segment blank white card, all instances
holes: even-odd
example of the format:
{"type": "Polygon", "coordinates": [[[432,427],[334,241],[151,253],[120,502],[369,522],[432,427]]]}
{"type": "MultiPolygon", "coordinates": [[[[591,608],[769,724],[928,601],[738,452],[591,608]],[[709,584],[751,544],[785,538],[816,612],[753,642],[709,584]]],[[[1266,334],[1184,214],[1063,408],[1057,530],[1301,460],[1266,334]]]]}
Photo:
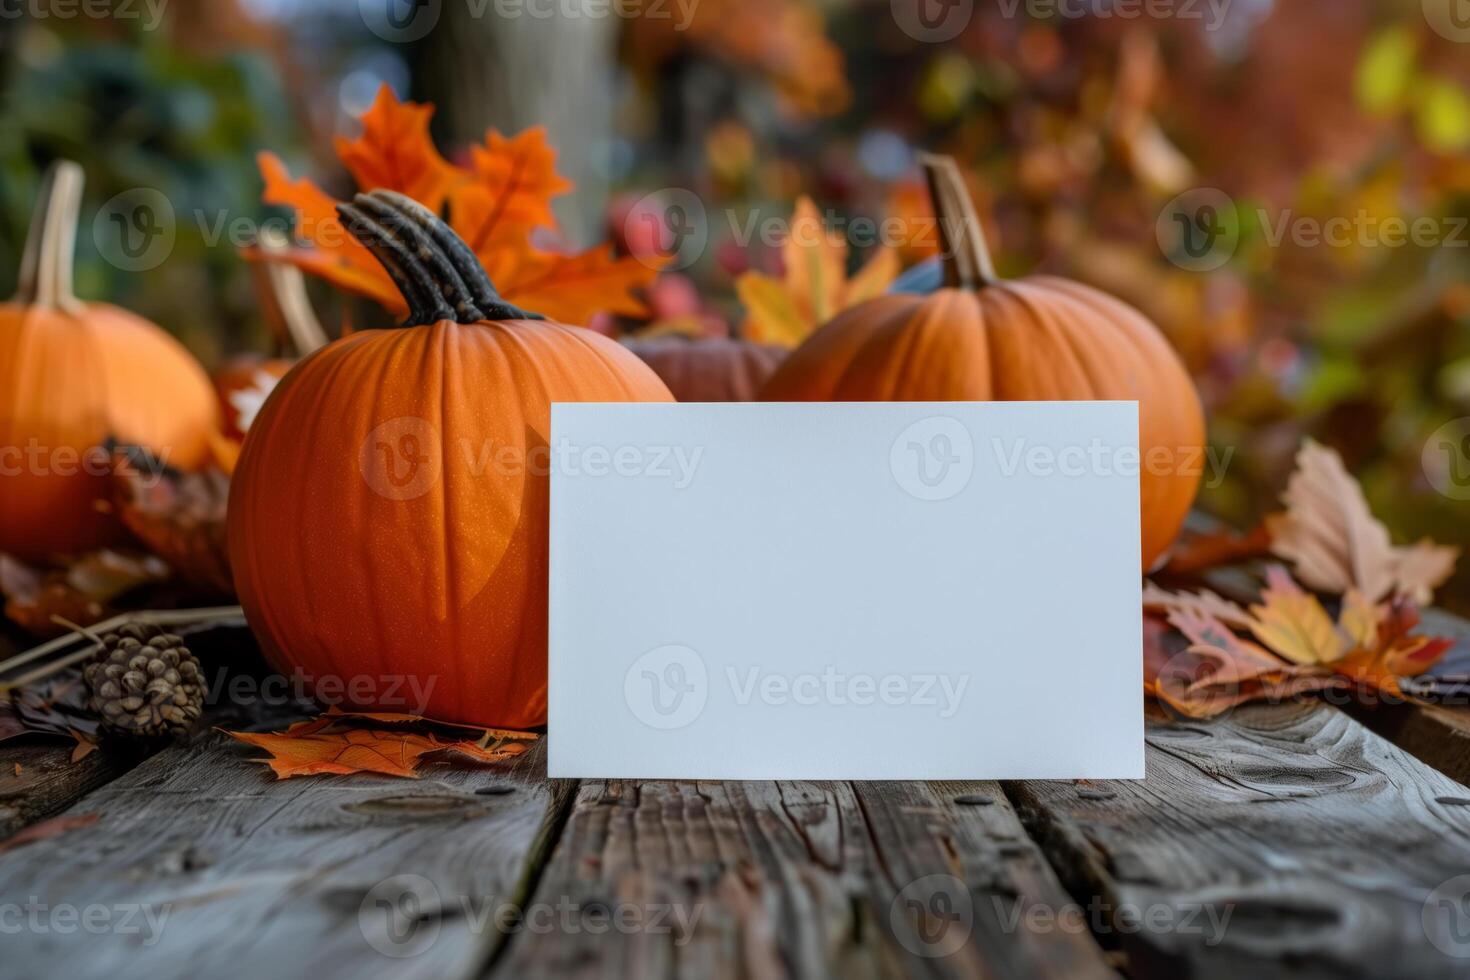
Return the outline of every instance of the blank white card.
{"type": "Polygon", "coordinates": [[[1140,778],[1144,775],[1137,404],[1130,402],[1024,403],[556,404],[551,428],[549,775],[556,777],[758,779],[893,779],[1140,778]]]}

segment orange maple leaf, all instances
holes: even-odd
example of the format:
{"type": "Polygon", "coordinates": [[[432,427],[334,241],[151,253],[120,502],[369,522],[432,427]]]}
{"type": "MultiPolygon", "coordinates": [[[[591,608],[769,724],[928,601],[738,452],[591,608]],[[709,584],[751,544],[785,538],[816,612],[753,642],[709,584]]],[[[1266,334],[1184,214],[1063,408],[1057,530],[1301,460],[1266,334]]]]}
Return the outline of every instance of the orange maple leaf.
{"type": "Polygon", "coordinates": [[[464,172],[442,157],[429,136],[428,125],[435,111],[433,106],[399,102],[389,85],[383,83],[369,112],[362,116],[363,132],[356,140],[337,135],[334,145],[339,157],[361,189],[383,188],[400,192],[416,199],[438,212],[452,186],[466,178],[464,172]]]}
{"type": "Polygon", "coordinates": [[[1356,648],[1331,666],[1338,673],[1362,685],[1396,697],[1405,697],[1399,682],[1401,678],[1415,677],[1429,670],[1455,644],[1452,639],[1409,634],[1419,622],[1418,608],[1409,600],[1400,598],[1392,602],[1375,630],[1373,646],[1356,648]]]}
{"type": "Polygon", "coordinates": [[[407,311],[401,297],[390,278],[372,254],[350,235],[340,221],[335,210],[338,202],[305,178],[292,180],[283,162],[273,154],[261,153],[257,160],[265,183],[264,203],[289,207],[295,212],[296,238],[312,247],[289,247],[275,255],[282,260],[396,311],[407,311]]]}
{"type": "Polygon", "coordinates": [[[798,199],[782,251],[784,271],[780,280],[756,271],[741,274],[735,286],[747,312],[743,335],[750,341],[793,347],[841,311],[881,294],[899,273],[899,263],[896,254],[884,245],[850,280],[845,273],[849,247],[841,234],[826,226],[811,199],[804,196],[798,199]]]}
{"type": "MultiPolygon", "coordinates": [[[[364,121],[364,136],[357,141],[338,139],[337,150],[362,191],[384,186],[410,195],[437,212],[447,204],[450,225],[476,253],[502,296],[511,303],[567,323],[585,323],[601,311],[642,317],[647,309],[634,293],[650,284],[667,257],[652,261],[614,257],[606,245],[576,255],[547,251],[532,243],[532,232],[556,229],[550,201],[574,186],[555,172],[556,155],[539,126],[510,138],[489,130],[483,144],[472,149],[469,171],[445,162],[428,138],[427,123],[433,107],[399,102],[386,85],[364,121]]],[[[270,255],[374,301],[396,315],[408,312],[406,302],[372,254],[349,235],[336,215],[337,201],[304,178],[293,180],[278,157],[263,153],[258,161],[266,184],[264,201],[292,208],[296,215],[297,238],[308,244],[270,255]]]]}
{"type": "Polygon", "coordinates": [[[537,126],[526,130],[510,139],[493,129],[487,132],[484,145],[471,148],[471,157],[474,182],[467,190],[484,194],[484,211],[476,206],[474,216],[458,213],[470,203],[462,200],[455,206],[457,229],[477,253],[493,239],[498,228],[521,232],[536,227],[553,227],[555,222],[550,203],[552,199],[573,189],[573,184],[555,172],[556,151],[547,143],[544,127],[537,126]]]}
{"type": "Polygon", "coordinates": [[[347,727],[335,723],[337,718],[325,717],[295,724],[282,733],[224,732],[232,737],[271,752],[271,758],[260,760],[266,762],[280,779],[309,775],[326,774],[345,775],[367,772],[406,778],[416,778],[421,758],[432,753],[450,752],[466,756],[480,762],[505,761],[524,752],[527,746],[519,742],[497,743],[488,747],[473,741],[444,741],[432,735],[418,732],[347,727]]]}

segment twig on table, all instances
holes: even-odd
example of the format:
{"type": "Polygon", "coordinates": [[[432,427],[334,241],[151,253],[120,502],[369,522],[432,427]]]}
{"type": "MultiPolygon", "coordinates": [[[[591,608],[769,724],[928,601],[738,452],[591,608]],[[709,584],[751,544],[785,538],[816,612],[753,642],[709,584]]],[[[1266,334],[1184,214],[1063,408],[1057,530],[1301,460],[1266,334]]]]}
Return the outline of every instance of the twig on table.
{"type": "MultiPolygon", "coordinates": [[[[0,675],[5,675],[27,664],[61,652],[79,642],[95,643],[95,636],[112,631],[130,623],[144,623],[160,626],[177,626],[243,619],[243,609],[238,605],[186,610],[148,610],[125,613],[100,622],[85,630],[76,628],[70,633],[0,662],[0,675]]],[[[14,680],[0,681],[0,694],[36,682],[84,661],[93,655],[96,647],[91,646],[48,661],[14,680]]]]}

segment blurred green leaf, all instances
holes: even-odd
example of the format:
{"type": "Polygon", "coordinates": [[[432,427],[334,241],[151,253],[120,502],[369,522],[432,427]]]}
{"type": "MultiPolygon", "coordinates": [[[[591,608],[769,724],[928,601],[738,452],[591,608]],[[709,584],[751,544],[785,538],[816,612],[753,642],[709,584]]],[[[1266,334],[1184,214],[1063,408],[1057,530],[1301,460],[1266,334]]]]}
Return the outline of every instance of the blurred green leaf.
{"type": "Polygon", "coordinates": [[[1355,81],[1355,93],[1359,105],[1370,113],[1386,114],[1394,112],[1403,105],[1415,75],[1419,42],[1405,26],[1396,26],[1382,31],[1369,40],[1358,63],[1355,81]]]}
{"type": "Polygon", "coordinates": [[[1470,99],[1462,88],[1452,80],[1441,78],[1431,78],[1422,81],[1418,87],[1415,111],[1415,121],[1420,138],[1428,148],[1443,153],[1457,152],[1470,147],[1470,99]]]}

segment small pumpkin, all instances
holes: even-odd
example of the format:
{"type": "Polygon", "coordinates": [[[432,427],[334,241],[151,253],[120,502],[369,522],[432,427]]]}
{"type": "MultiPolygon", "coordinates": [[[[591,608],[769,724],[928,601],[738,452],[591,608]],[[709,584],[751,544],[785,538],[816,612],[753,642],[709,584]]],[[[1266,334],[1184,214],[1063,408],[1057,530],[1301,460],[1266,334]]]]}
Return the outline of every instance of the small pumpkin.
{"type": "Polygon", "coordinates": [[[110,441],[140,446],[173,466],[188,470],[206,458],[217,423],[216,400],[206,372],[181,344],[155,324],[113,305],[79,301],[72,292],[72,261],[84,176],[78,164],[61,160],[46,175],[25,248],[17,295],[0,307],[0,549],[30,561],[45,561],[98,548],[123,536],[122,526],[101,502],[108,498],[111,453],[104,446],[110,441]]]}
{"type": "Polygon", "coordinates": [[[379,258],[412,311],[401,329],[361,331],[333,342],[302,361],[280,382],[255,420],[234,474],[228,509],[229,552],[240,602],[268,657],[282,670],[300,669],[325,701],[330,693],[358,707],[420,712],[444,721],[522,728],[545,724],[550,405],[556,401],[671,401],[669,391],[648,366],[616,342],[586,329],[545,320],[505,303],[468,247],[437,216],[405,196],[379,189],[338,208],[347,230],[379,258]]]}
{"type": "Polygon", "coordinates": [[[656,372],[679,402],[730,402],[753,401],[762,385],[787,353],[785,348],[729,338],[692,338],[680,336],[664,336],[645,340],[635,339],[624,343],[656,372]]]}
{"type": "Polygon", "coordinates": [[[1134,308],[1087,285],[1046,275],[1006,281],[996,276],[975,210],[953,158],[923,157],[943,241],[944,287],[928,295],[889,294],[848,309],[820,328],[784,361],[762,389],[762,400],[795,401],[1138,400],[1140,416],[1142,564],[1149,568],[1174,540],[1194,500],[1200,478],[1205,425],[1199,396],[1182,362],[1156,327],[1134,308]]]}

